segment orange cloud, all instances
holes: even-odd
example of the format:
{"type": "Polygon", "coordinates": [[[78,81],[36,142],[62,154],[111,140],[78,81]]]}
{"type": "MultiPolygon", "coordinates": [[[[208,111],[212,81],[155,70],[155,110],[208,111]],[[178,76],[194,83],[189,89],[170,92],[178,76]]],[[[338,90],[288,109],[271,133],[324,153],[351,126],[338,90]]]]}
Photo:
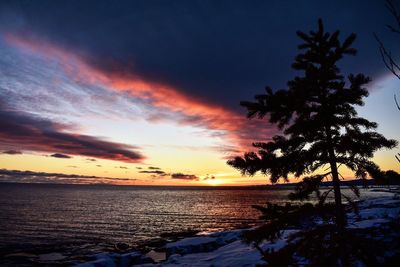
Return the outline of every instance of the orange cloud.
{"type": "Polygon", "coordinates": [[[101,84],[110,89],[129,93],[132,97],[143,99],[147,101],[156,108],[162,108],[183,115],[177,122],[184,125],[198,126],[213,130],[218,130],[222,132],[229,146],[234,148],[230,151],[242,150],[249,147],[252,141],[259,141],[264,140],[272,135],[276,131],[269,129],[268,124],[262,123],[260,128],[260,122],[247,120],[244,115],[236,113],[216,104],[199,100],[194,97],[183,92],[177,88],[155,81],[145,80],[135,73],[117,72],[119,71],[108,72],[94,67],[88,64],[83,53],[69,50],[65,48],[57,46],[43,39],[35,37],[22,37],[11,34],[7,34],[5,38],[9,44],[14,46],[53,60],[57,60],[63,67],[67,75],[76,82],[90,84],[101,84]]]}

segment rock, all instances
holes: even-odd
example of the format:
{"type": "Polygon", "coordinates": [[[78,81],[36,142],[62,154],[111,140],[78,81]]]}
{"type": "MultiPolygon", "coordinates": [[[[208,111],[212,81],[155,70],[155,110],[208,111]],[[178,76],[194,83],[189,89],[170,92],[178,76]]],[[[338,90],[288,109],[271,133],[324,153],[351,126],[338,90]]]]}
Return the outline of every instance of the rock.
{"type": "Polygon", "coordinates": [[[123,252],[129,249],[130,248],[128,244],[124,243],[117,243],[116,245],[115,243],[115,248],[119,251],[123,252]]]}
{"type": "Polygon", "coordinates": [[[166,252],[162,251],[158,251],[152,250],[145,255],[153,260],[153,261],[158,263],[159,262],[166,260],[166,252]]]}
{"type": "Polygon", "coordinates": [[[177,232],[168,232],[162,233],[161,232],[160,237],[169,239],[173,240],[176,240],[182,238],[190,237],[195,235],[196,234],[200,232],[196,230],[187,229],[189,230],[177,232]]]}
{"type": "Polygon", "coordinates": [[[145,242],[145,244],[141,247],[146,247],[155,248],[164,246],[167,242],[165,239],[161,238],[155,238],[153,239],[145,242]]]}

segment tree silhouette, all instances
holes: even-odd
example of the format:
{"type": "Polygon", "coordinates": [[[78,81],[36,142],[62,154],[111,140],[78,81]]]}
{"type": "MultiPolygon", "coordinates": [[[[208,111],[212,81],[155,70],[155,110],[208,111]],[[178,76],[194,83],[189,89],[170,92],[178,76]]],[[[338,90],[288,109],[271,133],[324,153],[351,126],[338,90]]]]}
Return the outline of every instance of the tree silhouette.
{"type": "Polygon", "coordinates": [[[252,144],[259,151],[246,153],[241,157],[236,157],[228,161],[228,164],[240,170],[243,175],[253,175],[258,172],[269,175],[272,183],[276,183],[280,179],[288,181],[290,175],[304,178],[291,197],[305,199],[313,192],[319,193],[319,185],[324,179],[331,177],[334,190],[328,190],[325,196],[333,191],[335,202],[335,216],[336,228],[340,233],[346,225],[346,219],[342,203],[338,165],[344,165],[354,172],[356,177],[366,179],[369,174],[377,174],[380,168],[371,161],[374,151],[383,148],[393,148],[396,144],[396,140],[389,140],[375,131],[378,125],[358,116],[354,106],[363,104],[363,98],[368,96],[368,91],[364,86],[371,80],[362,74],[348,75],[347,83],[336,63],[346,55],[356,55],[356,50],[350,46],[356,38],[355,34],[351,34],[342,43],[339,39],[339,31],[332,33],[324,32],[323,22],[319,19],[317,32],[311,31],[307,34],[300,31],[296,33],[304,42],[298,46],[301,52],[296,57],[292,67],[297,71],[304,73],[303,77],[298,75],[287,83],[288,88],[274,91],[268,86],[265,94],[255,95],[256,102],[241,102],[241,105],[247,108],[249,118],[257,117],[261,119],[267,116],[270,123],[276,124],[283,134],[272,137],[271,141],[252,144]]]}

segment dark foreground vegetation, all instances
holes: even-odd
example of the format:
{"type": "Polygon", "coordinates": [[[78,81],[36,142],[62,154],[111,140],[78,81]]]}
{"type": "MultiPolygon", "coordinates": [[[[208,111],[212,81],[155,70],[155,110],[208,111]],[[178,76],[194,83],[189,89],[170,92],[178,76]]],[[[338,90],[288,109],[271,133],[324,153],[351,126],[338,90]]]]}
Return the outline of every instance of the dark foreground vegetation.
{"type": "MultiPolygon", "coordinates": [[[[350,196],[342,194],[340,181],[343,177],[340,173],[340,167],[345,167],[354,172],[355,177],[367,183],[367,177],[372,177],[379,183],[384,184],[398,179],[398,174],[392,171],[384,172],[371,160],[375,151],[384,148],[395,148],[397,141],[387,139],[376,131],[377,124],[359,116],[354,107],[364,105],[363,99],[369,95],[366,86],[371,80],[363,74],[349,74],[346,79],[337,64],[346,55],[357,55],[352,45],[357,36],[353,33],[341,42],[339,31],[331,33],[325,31],[322,21],[318,20],[318,30],[307,33],[297,32],[302,42],[298,47],[300,51],[292,65],[295,70],[302,74],[289,81],[286,89],[276,90],[267,87],[265,93],[255,96],[255,102],[240,102],[247,109],[249,118],[267,118],[269,122],[278,126],[282,133],[273,137],[271,141],[254,143],[257,152],[247,152],[243,156],[228,160],[228,164],[238,169],[245,175],[253,175],[258,172],[269,176],[272,183],[276,183],[281,179],[288,181],[290,176],[302,179],[288,197],[292,200],[307,200],[311,194],[315,193],[318,200],[316,204],[291,205],[281,206],[272,204],[265,207],[257,207],[263,214],[267,224],[245,234],[247,242],[254,243],[269,266],[291,266],[298,262],[295,258],[302,254],[307,260],[308,266],[357,266],[361,264],[372,266],[386,263],[379,261],[381,250],[386,245],[379,242],[371,235],[366,235],[360,230],[349,230],[343,198],[356,213],[357,206],[350,196]],[[257,245],[266,240],[272,241],[280,237],[282,230],[303,224],[304,230],[290,238],[296,241],[277,252],[268,250],[264,251],[257,245]],[[322,223],[310,227],[304,227],[316,216],[322,223]],[[331,188],[321,192],[320,187],[324,181],[330,181],[331,188]],[[326,203],[326,199],[332,193],[334,198],[334,203],[326,203]]],[[[353,185],[348,185],[355,195],[359,197],[359,189],[353,185]]],[[[396,226],[389,231],[396,232],[396,226]]]]}

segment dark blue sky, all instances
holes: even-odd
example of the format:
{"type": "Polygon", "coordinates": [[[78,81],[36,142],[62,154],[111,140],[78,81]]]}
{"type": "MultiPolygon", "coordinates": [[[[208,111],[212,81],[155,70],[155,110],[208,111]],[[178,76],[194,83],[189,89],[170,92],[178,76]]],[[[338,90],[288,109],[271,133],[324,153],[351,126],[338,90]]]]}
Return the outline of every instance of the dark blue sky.
{"type": "MultiPolygon", "coordinates": [[[[155,1],[151,0],[137,1],[60,1],[0,0],[0,168],[6,168],[16,175],[21,170],[51,174],[74,174],[86,181],[88,176],[130,179],[118,181],[100,179],[100,182],[135,184],[238,184],[265,183],[265,177],[241,178],[240,173],[226,164],[226,160],[251,149],[252,142],[269,140],[279,131],[275,125],[245,118],[246,110],[239,105],[240,101],[253,99],[254,95],[263,93],[265,86],[281,89],[297,74],[290,68],[301,40],[295,35],[298,30],[306,32],[317,29],[317,21],[321,17],[328,32],[340,30],[342,40],[354,32],[358,36],[353,46],[360,51],[356,57],[348,56],[338,63],[345,75],[363,73],[377,81],[367,85],[372,92],[366,100],[365,106],[356,108],[361,116],[379,123],[379,131],[389,138],[399,139],[398,111],[393,100],[393,94],[398,94],[399,80],[385,70],[373,32],[377,33],[389,49],[396,51],[400,36],[390,32],[385,24],[395,23],[383,0],[353,1],[215,1],[155,1]],[[158,170],[149,170],[148,166],[157,166],[158,170]]],[[[381,151],[373,158],[384,169],[399,169],[392,151],[381,151]]]]}
{"type": "Polygon", "coordinates": [[[128,73],[133,72],[147,79],[172,85],[185,93],[205,101],[213,102],[234,110],[239,110],[238,101],[249,99],[255,94],[261,92],[266,85],[281,89],[293,75],[290,65],[297,52],[298,39],[294,33],[298,30],[307,31],[316,28],[317,18],[322,18],[328,30],[341,30],[343,36],[355,32],[358,37],[354,45],[359,51],[357,57],[344,60],[342,64],[344,71],[361,72],[376,78],[385,70],[379,55],[377,44],[373,37],[373,32],[378,33],[389,46],[395,43],[396,36],[388,32],[384,25],[393,22],[382,0],[376,1],[2,1],[0,16],[1,32],[11,31],[43,38],[59,46],[77,51],[85,56],[85,60],[95,67],[109,72],[128,73]]]}

